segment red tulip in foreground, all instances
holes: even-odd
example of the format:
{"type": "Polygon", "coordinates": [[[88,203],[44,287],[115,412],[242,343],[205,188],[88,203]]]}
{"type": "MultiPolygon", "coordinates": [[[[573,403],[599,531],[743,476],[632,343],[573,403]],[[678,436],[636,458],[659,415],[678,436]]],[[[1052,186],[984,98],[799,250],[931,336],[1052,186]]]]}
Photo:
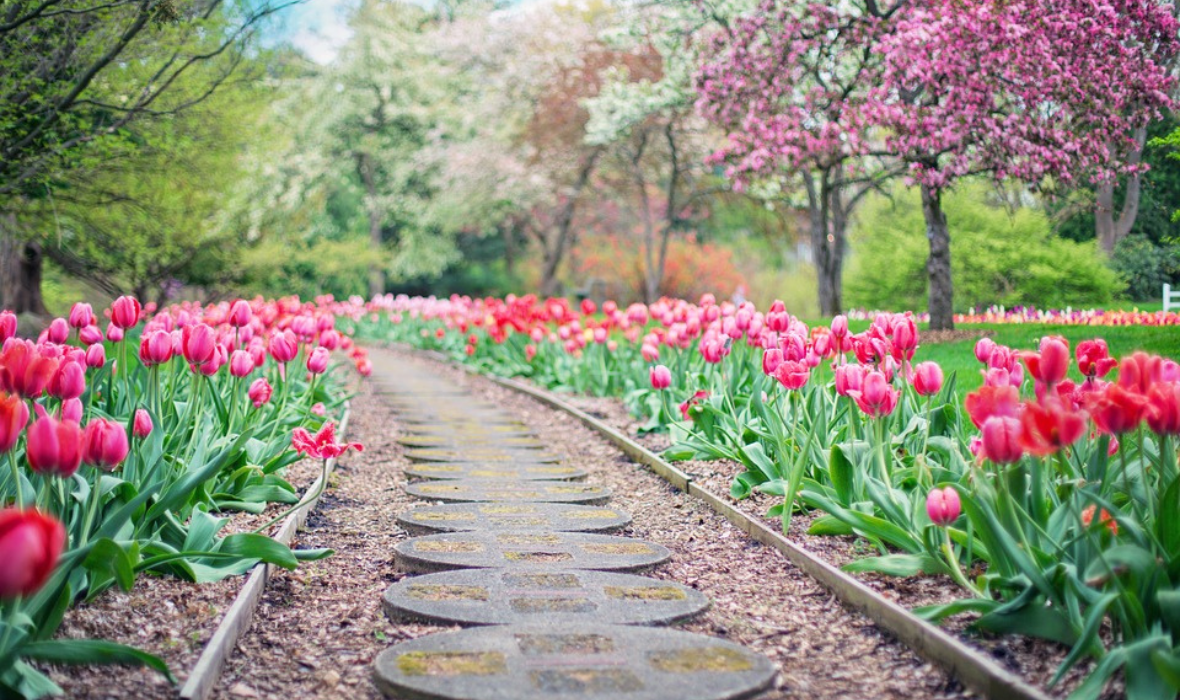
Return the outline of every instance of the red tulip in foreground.
{"type": "Polygon", "coordinates": [[[0,568],[0,599],[7,600],[31,595],[41,588],[52,573],[66,541],[65,529],[57,519],[34,510],[20,510],[15,507],[0,511],[0,561],[5,562],[0,568]]]}
{"type": "Polygon", "coordinates": [[[80,465],[82,457],[82,430],[77,423],[70,421],[59,421],[47,415],[41,406],[37,404],[38,419],[28,428],[27,457],[30,467],[34,472],[65,477],[73,476],[80,465]]]}
{"type": "Polygon", "coordinates": [[[938,526],[945,527],[951,524],[959,517],[961,510],[961,504],[959,494],[953,487],[948,486],[941,489],[936,488],[930,491],[927,498],[926,505],[928,515],[933,523],[938,526]]]}
{"type": "Polygon", "coordinates": [[[352,448],[363,451],[363,446],[359,443],[336,443],[335,424],[330,422],[324,424],[320,431],[313,436],[303,427],[294,429],[292,437],[292,446],[299,454],[308,455],[320,459],[328,459],[335,458],[352,448]]]}

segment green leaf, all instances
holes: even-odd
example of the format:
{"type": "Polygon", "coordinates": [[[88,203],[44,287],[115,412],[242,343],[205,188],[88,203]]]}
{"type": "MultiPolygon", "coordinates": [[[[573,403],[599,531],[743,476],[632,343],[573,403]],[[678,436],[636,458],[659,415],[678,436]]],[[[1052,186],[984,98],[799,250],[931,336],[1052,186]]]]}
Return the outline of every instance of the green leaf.
{"type": "Polygon", "coordinates": [[[90,640],[63,639],[32,642],[22,648],[22,657],[51,663],[72,664],[122,664],[148,667],[162,674],[172,683],[176,682],[166,664],[158,657],[128,646],[103,640],[90,640]]]}
{"type": "Polygon", "coordinates": [[[335,550],[328,548],[316,548],[312,549],[291,549],[297,560],[302,561],[316,561],[324,559],[335,554],[335,550]]]}
{"type": "Polygon", "coordinates": [[[135,576],[135,564],[126,550],[113,540],[106,538],[93,541],[91,550],[82,563],[83,567],[92,572],[105,574],[111,576],[124,592],[130,590],[134,584],[135,576]]]}
{"type": "Polygon", "coordinates": [[[855,500],[854,490],[856,466],[845,452],[844,445],[834,445],[831,449],[829,464],[829,475],[841,505],[848,506],[855,500]]]}
{"type": "Polygon", "coordinates": [[[978,628],[999,634],[1019,634],[1046,639],[1068,645],[1073,645],[1079,638],[1077,632],[1065,614],[1057,608],[1046,606],[1039,601],[1014,612],[1003,613],[993,612],[982,616],[975,624],[978,628]]]}
{"type": "Polygon", "coordinates": [[[289,569],[295,569],[299,563],[289,547],[261,534],[251,533],[241,533],[228,536],[222,540],[217,551],[224,554],[234,554],[244,558],[257,559],[289,569]]]}
{"type": "Polygon", "coordinates": [[[852,527],[840,519],[827,515],[818,517],[814,520],[808,530],[809,534],[820,536],[846,536],[855,534],[852,527]]]}
{"type": "Polygon", "coordinates": [[[974,598],[968,598],[950,603],[925,606],[914,608],[912,612],[919,617],[930,622],[936,622],[948,617],[967,612],[987,613],[993,610],[1000,604],[996,601],[974,598]]]}
{"type": "Polygon", "coordinates": [[[949,570],[942,561],[932,556],[924,554],[893,554],[884,556],[868,557],[854,561],[841,567],[846,571],[857,573],[876,572],[891,576],[904,577],[915,576],[921,574],[949,574],[949,570]]]}

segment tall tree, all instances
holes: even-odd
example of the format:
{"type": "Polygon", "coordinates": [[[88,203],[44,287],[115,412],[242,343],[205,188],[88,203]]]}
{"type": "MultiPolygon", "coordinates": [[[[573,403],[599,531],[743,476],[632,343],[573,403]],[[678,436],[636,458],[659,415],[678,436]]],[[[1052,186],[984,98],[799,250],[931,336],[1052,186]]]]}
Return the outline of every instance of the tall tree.
{"type": "Polygon", "coordinates": [[[117,0],[95,4],[78,0],[13,0],[0,6],[0,295],[0,303],[19,312],[44,313],[40,287],[43,231],[33,230],[20,219],[30,200],[47,196],[62,173],[79,164],[79,148],[129,137],[129,130],[139,118],[177,113],[203,100],[233,75],[244,57],[260,22],[290,2],[232,3],[222,0],[178,3],[155,0],[117,0]],[[206,91],[171,100],[177,86],[197,70],[211,71],[206,91]]]}

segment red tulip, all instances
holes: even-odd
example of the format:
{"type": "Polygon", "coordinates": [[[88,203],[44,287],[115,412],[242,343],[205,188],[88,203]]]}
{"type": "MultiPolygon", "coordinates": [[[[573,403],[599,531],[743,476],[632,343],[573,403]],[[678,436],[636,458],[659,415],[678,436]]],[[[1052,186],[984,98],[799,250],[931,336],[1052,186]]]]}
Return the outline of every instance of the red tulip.
{"type": "Polygon", "coordinates": [[[34,472],[65,477],[72,476],[77,470],[81,461],[82,430],[75,421],[58,421],[44,414],[44,409],[37,405],[38,417],[28,429],[26,455],[30,467],[34,472]]]}
{"type": "Polygon", "coordinates": [[[1085,433],[1086,423],[1084,414],[1071,410],[1057,397],[1046,397],[1043,401],[1026,403],[1020,417],[1022,429],[1020,439],[1022,448],[1032,454],[1042,456],[1052,454],[1078,440],[1085,433]]]}
{"type": "Polygon", "coordinates": [[[958,519],[961,512],[961,502],[958,492],[952,487],[948,486],[941,489],[936,488],[931,490],[928,496],[926,504],[928,516],[935,525],[942,527],[948,526],[958,519]]]}
{"type": "Polygon", "coordinates": [[[1052,386],[1064,379],[1068,371],[1069,359],[1069,351],[1067,343],[1062,339],[1054,337],[1047,337],[1040,342],[1040,353],[1022,353],[1025,364],[1036,382],[1045,385],[1052,386]]]}
{"type": "Polygon", "coordinates": [[[140,303],[135,297],[129,296],[121,296],[112,303],[111,310],[111,321],[114,326],[122,330],[132,328],[138,324],[142,308],[140,303]]]}
{"type": "Polygon", "coordinates": [[[133,428],[133,436],[142,440],[150,435],[154,427],[151,417],[147,410],[143,409],[137,409],[134,417],[133,428]]]}
{"type": "Polygon", "coordinates": [[[1079,372],[1088,378],[1103,377],[1113,368],[1117,365],[1117,361],[1109,356],[1109,349],[1104,339],[1097,338],[1089,340],[1081,341],[1076,348],[1077,365],[1079,372]]]}
{"type": "Polygon", "coordinates": [[[1180,385],[1173,383],[1162,383],[1152,386],[1148,393],[1145,419],[1150,429],[1160,435],[1180,435],[1180,385]]]}
{"type": "Polygon", "coordinates": [[[918,332],[913,317],[907,314],[894,322],[892,329],[892,354],[899,362],[912,360],[918,345],[918,332]]]}
{"type": "Polygon", "coordinates": [[[965,406],[971,420],[976,427],[981,429],[989,417],[996,416],[1014,417],[1017,413],[1019,404],[1019,391],[1013,386],[985,386],[980,389],[967,395],[965,401],[965,406]]]}
{"type": "Polygon", "coordinates": [[[1021,446],[1021,421],[1015,417],[999,415],[993,415],[984,422],[982,429],[982,452],[985,458],[997,464],[1006,464],[1013,463],[1019,460],[1023,453],[1021,446]]]}
{"type": "Polygon", "coordinates": [[[247,394],[256,409],[267,403],[271,398],[273,391],[268,381],[264,378],[259,378],[254,381],[249,388],[247,394]]]}
{"type": "Polygon", "coordinates": [[[62,524],[52,517],[33,509],[8,508],[0,512],[0,560],[5,563],[0,569],[0,599],[8,600],[34,594],[45,584],[55,567],[66,541],[66,533],[62,524]]]}
{"type": "Polygon", "coordinates": [[[358,360],[356,364],[356,371],[363,377],[369,377],[372,373],[372,364],[370,360],[366,358],[358,360]]]}
{"type": "Polygon", "coordinates": [[[783,361],[776,369],[773,376],[788,390],[797,390],[802,388],[809,380],[810,370],[805,363],[793,361],[783,361]]]}
{"type": "Polygon", "coordinates": [[[1119,366],[1118,384],[1124,388],[1144,396],[1153,384],[1162,381],[1163,361],[1161,357],[1149,355],[1143,352],[1136,352],[1122,360],[1119,366]]]}
{"type": "Polygon", "coordinates": [[[299,454],[308,455],[320,459],[326,459],[335,458],[352,448],[363,451],[363,446],[359,443],[337,443],[335,436],[335,424],[330,422],[324,424],[317,434],[313,436],[304,428],[297,428],[293,431],[292,440],[292,446],[299,454]]]}
{"type": "Polygon", "coordinates": [[[41,396],[58,368],[59,360],[42,352],[39,347],[28,341],[11,341],[6,343],[6,347],[0,354],[0,389],[17,394],[25,398],[35,399],[41,396]]]}
{"type": "Polygon", "coordinates": [[[0,453],[8,452],[14,448],[29,420],[29,409],[25,402],[17,395],[0,392],[0,453]]]}
{"type": "MultiPolygon", "coordinates": [[[[1099,513],[1099,523],[1105,526],[1112,535],[1117,536],[1119,530],[1117,522],[1106,509],[1102,509],[1099,513]]],[[[1090,528],[1097,510],[1097,506],[1092,504],[1083,509],[1081,516],[1081,522],[1086,529],[1090,528]]]]}
{"type": "Polygon", "coordinates": [[[79,302],[72,306],[68,316],[68,325],[75,329],[81,329],[93,325],[97,320],[93,312],[91,305],[87,303],[79,302]]]}
{"type": "Polygon", "coordinates": [[[125,428],[117,422],[100,418],[91,421],[86,427],[82,436],[82,453],[84,462],[104,471],[113,471],[126,457],[129,451],[128,439],[125,428]]]}
{"type": "Polygon", "coordinates": [[[913,386],[918,394],[924,396],[930,396],[938,394],[943,385],[944,377],[940,366],[935,362],[923,362],[914,366],[913,386]]]}
{"type": "Polygon", "coordinates": [[[0,343],[2,343],[10,338],[16,337],[18,326],[18,317],[10,311],[0,311],[0,343]]]}
{"type": "Polygon", "coordinates": [[[659,390],[667,389],[671,385],[672,377],[669,368],[663,365],[656,365],[650,369],[650,381],[653,388],[659,390]]]}
{"type": "Polygon", "coordinates": [[[307,359],[306,365],[307,371],[314,375],[321,374],[326,371],[330,360],[330,353],[325,347],[316,347],[310,354],[307,359]]]}
{"type": "Polygon", "coordinates": [[[1088,409],[1096,425],[1104,432],[1117,435],[1134,430],[1142,420],[1147,399],[1139,394],[1128,390],[1119,384],[1110,384],[1101,392],[1095,392],[1088,395],[1088,409]]]}
{"type": "Polygon", "coordinates": [[[879,417],[891,414],[897,404],[899,392],[893,388],[884,374],[878,371],[870,371],[864,377],[861,389],[857,391],[850,391],[849,395],[853,397],[860,409],[867,415],[871,417],[879,417]]]}

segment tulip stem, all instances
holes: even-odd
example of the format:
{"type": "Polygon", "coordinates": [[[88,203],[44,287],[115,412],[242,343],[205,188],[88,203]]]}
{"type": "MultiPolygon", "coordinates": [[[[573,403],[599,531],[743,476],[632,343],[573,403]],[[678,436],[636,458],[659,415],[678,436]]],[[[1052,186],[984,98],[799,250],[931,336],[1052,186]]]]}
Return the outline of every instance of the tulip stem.
{"type": "Polygon", "coordinates": [[[15,504],[18,510],[23,510],[23,504],[24,502],[21,476],[14,452],[10,450],[8,453],[8,458],[15,490],[15,504]]]}
{"type": "Polygon", "coordinates": [[[90,497],[84,514],[82,527],[80,533],[78,546],[83,546],[89,541],[90,529],[93,523],[94,514],[100,506],[100,493],[101,473],[95,468],[96,476],[94,482],[91,484],[90,497]]]}
{"type": "Polygon", "coordinates": [[[8,645],[13,632],[17,630],[17,621],[20,616],[20,612],[22,598],[18,595],[12,602],[8,617],[4,624],[5,624],[3,635],[0,635],[0,656],[6,656],[8,651],[8,645]]]}
{"type": "Polygon", "coordinates": [[[310,496],[306,495],[295,504],[270,520],[252,532],[258,534],[285,518],[300,508],[309,503],[313,502],[322,495],[326,487],[328,476],[328,459],[324,459],[322,462],[320,479],[314,494],[310,496]]]}
{"type": "Polygon", "coordinates": [[[987,598],[964,574],[954,550],[954,546],[949,533],[949,528],[943,528],[944,532],[944,542],[942,546],[942,550],[949,564],[952,578],[961,586],[979,598],[987,598]]]}

